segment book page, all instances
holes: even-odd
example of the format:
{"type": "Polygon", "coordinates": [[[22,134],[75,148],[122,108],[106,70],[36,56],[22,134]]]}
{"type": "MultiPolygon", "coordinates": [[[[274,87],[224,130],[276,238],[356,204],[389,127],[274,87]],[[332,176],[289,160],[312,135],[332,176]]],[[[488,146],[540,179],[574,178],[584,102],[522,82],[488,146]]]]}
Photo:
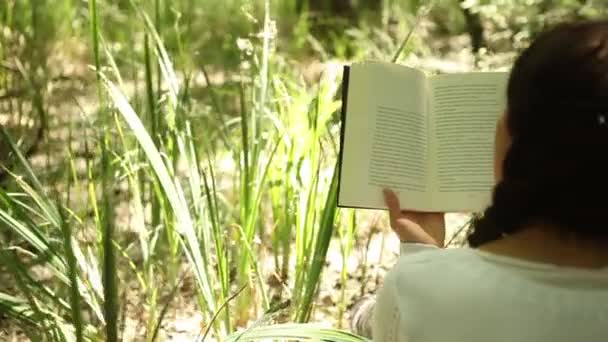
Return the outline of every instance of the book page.
{"type": "Polygon", "coordinates": [[[493,164],[495,131],[497,120],[505,109],[507,73],[475,73],[439,75],[430,79],[431,96],[432,146],[433,160],[431,164],[434,183],[433,201],[440,211],[473,211],[482,210],[489,202],[494,182],[493,164]]]}
{"type": "Polygon", "coordinates": [[[413,209],[423,208],[428,205],[428,128],[426,88],[426,76],[420,71],[393,64],[383,63],[364,63],[351,66],[344,137],[339,198],[338,204],[342,206],[380,209],[385,207],[382,196],[382,188],[388,187],[399,193],[400,197],[413,209]]]}

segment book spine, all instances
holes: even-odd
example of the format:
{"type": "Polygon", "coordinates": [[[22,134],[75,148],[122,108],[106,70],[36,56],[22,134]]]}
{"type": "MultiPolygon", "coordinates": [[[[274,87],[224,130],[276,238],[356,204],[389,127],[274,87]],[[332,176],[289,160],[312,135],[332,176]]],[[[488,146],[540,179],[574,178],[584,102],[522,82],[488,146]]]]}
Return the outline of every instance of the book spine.
{"type": "Polygon", "coordinates": [[[342,171],[343,159],[344,142],[345,136],[346,122],[346,118],[348,98],[349,82],[350,70],[350,66],[345,65],[343,69],[342,88],[341,90],[342,94],[341,119],[340,122],[341,125],[340,130],[340,142],[338,160],[338,177],[337,200],[337,206],[340,207],[340,197],[341,191],[340,191],[342,171]]]}

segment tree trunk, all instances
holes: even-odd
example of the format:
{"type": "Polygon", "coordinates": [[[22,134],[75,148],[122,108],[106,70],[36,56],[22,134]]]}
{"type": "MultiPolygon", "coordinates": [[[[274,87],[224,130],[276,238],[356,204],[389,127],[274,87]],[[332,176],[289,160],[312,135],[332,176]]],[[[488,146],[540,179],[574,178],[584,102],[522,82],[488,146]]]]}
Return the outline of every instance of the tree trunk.
{"type": "Polygon", "coordinates": [[[355,14],[355,9],[353,5],[351,0],[299,0],[297,5],[300,10],[303,10],[305,2],[308,2],[308,9],[310,12],[326,14],[333,16],[352,18],[355,14]]]}
{"type": "MultiPolygon", "coordinates": [[[[486,45],[483,27],[479,13],[474,13],[468,8],[462,7],[463,13],[465,19],[466,29],[470,37],[471,41],[472,49],[473,53],[477,53],[481,48],[486,45]]],[[[465,0],[460,0],[461,4],[465,0]]]]}
{"type": "Polygon", "coordinates": [[[306,10],[316,15],[327,16],[331,17],[351,20],[355,21],[360,18],[360,14],[364,12],[377,12],[379,18],[381,14],[383,0],[310,0],[294,0],[296,1],[295,5],[297,13],[301,14],[306,10]]]}

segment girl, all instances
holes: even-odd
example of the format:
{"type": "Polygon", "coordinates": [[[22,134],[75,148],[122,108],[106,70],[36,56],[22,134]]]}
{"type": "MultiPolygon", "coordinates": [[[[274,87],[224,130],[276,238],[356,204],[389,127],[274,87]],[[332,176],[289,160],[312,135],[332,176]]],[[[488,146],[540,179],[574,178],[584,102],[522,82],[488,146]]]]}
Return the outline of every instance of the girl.
{"type": "Polygon", "coordinates": [[[444,249],[445,226],[443,213],[421,213],[400,211],[400,204],[392,191],[385,189],[385,200],[389,210],[391,225],[402,242],[401,256],[396,266],[388,274],[375,302],[372,331],[374,341],[443,342],[533,341],[538,342],[608,341],[608,137],[608,21],[563,24],[543,34],[516,60],[510,75],[507,91],[507,107],[497,125],[495,145],[495,186],[491,203],[473,223],[468,241],[471,248],[444,249]]]}

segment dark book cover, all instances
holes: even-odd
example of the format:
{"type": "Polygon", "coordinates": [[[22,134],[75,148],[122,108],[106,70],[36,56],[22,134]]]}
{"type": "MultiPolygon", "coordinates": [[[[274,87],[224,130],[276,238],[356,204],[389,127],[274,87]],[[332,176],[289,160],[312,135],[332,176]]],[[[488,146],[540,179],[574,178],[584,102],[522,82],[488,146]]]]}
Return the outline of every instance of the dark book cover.
{"type": "Polygon", "coordinates": [[[342,208],[362,209],[366,209],[377,210],[382,208],[367,207],[363,207],[346,205],[340,205],[340,192],[342,172],[343,160],[343,155],[345,136],[347,110],[348,98],[350,75],[350,66],[345,65],[343,69],[343,73],[341,94],[342,98],[341,117],[340,141],[338,161],[338,182],[337,207],[342,208]]]}
{"type": "Polygon", "coordinates": [[[349,79],[350,71],[350,66],[345,65],[343,69],[342,88],[342,99],[341,118],[340,122],[341,126],[340,131],[340,140],[338,160],[338,180],[337,206],[342,207],[340,204],[340,191],[342,172],[343,158],[344,142],[346,123],[346,117],[348,98],[349,79]]]}

